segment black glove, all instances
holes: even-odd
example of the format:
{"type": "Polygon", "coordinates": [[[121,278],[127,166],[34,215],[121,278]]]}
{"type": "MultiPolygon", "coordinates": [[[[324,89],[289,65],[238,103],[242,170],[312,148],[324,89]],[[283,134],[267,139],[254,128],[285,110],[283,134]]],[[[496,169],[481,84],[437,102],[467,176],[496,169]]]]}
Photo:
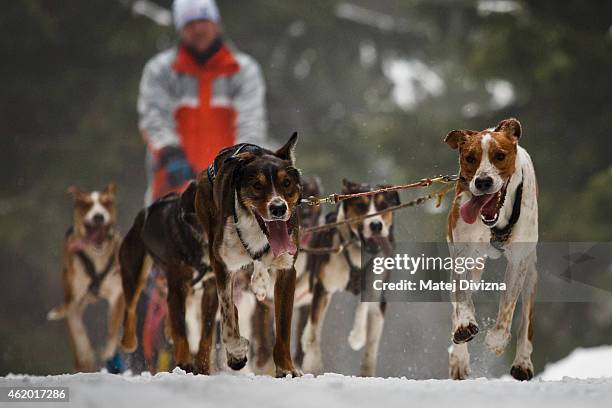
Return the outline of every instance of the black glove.
{"type": "Polygon", "coordinates": [[[167,183],[170,187],[177,187],[189,180],[194,178],[195,174],[187,160],[184,152],[180,147],[174,146],[169,146],[161,149],[159,156],[159,167],[164,169],[166,173],[167,183]]]}

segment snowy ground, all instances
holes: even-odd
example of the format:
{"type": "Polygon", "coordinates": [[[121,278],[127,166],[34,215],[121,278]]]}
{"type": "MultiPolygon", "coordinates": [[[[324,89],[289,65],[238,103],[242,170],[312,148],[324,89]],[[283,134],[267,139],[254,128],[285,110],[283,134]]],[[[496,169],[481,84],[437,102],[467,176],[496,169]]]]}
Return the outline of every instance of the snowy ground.
{"type": "MultiPolygon", "coordinates": [[[[372,406],[388,408],[397,407],[440,407],[444,406],[501,407],[610,407],[612,403],[612,379],[607,379],[547,381],[537,380],[527,383],[522,383],[511,380],[494,380],[478,379],[459,382],[447,380],[410,380],[398,378],[360,378],[329,374],[315,378],[311,376],[295,379],[277,379],[260,376],[239,376],[224,374],[209,377],[188,375],[176,372],[145,376],[129,377],[98,373],[42,377],[14,376],[0,379],[0,386],[65,386],[70,388],[70,403],[58,404],[47,403],[43,406],[108,407],[213,407],[217,408],[228,407],[351,407],[372,406]]],[[[29,406],[18,402],[18,406],[29,406]]]]}
{"type": "Polygon", "coordinates": [[[612,346],[603,346],[592,348],[579,348],[575,350],[567,357],[555,363],[549,364],[540,376],[543,380],[560,380],[567,376],[571,376],[575,378],[612,378],[612,346]]]}
{"type": "MultiPolygon", "coordinates": [[[[276,379],[264,376],[221,374],[210,376],[194,376],[177,369],[172,373],[162,373],[155,375],[123,376],[100,373],[38,377],[22,375],[11,375],[0,379],[0,387],[19,386],[70,387],[70,403],[57,404],[45,403],[45,407],[55,406],[92,407],[213,407],[217,408],[232,407],[344,407],[353,408],[369,406],[389,408],[461,406],[478,407],[555,407],[612,407],[612,346],[589,349],[578,349],[561,361],[549,365],[539,377],[530,382],[521,383],[505,377],[501,379],[478,379],[463,381],[437,380],[411,380],[403,378],[360,378],[331,374],[315,377],[309,375],[295,379],[276,379]],[[581,378],[568,378],[569,374],[581,378]]],[[[14,406],[33,406],[28,403],[15,403],[14,406]]]]}

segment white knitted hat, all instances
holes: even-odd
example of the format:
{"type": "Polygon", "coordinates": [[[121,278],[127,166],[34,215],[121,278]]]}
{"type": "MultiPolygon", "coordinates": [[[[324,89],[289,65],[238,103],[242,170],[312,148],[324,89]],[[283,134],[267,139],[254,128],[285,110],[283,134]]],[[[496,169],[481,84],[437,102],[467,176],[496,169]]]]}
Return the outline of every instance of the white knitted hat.
{"type": "Polygon", "coordinates": [[[178,32],[188,23],[195,20],[209,20],[216,23],[220,21],[220,16],[218,8],[214,0],[175,0],[173,4],[173,13],[175,26],[178,32]]]}

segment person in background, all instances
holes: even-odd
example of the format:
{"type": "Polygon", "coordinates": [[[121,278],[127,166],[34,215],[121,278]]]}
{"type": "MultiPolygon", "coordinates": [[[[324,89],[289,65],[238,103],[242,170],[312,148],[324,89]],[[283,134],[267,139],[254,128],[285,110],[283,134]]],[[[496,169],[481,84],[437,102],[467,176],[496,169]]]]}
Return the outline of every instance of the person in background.
{"type": "Polygon", "coordinates": [[[146,203],[174,191],[179,191],[199,172],[206,168],[222,148],[243,142],[266,145],[266,132],[265,85],[259,65],[253,58],[229,46],[221,35],[220,16],[215,0],[175,0],[173,6],[174,22],[180,38],[179,44],[154,56],[145,66],[141,81],[138,102],[139,128],[147,147],[147,163],[148,185],[146,203]]]}
{"type": "MultiPolygon", "coordinates": [[[[265,85],[259,65],[253,58],[230,46],[221,34],[219,10],[214,0],[175,0],[173,4],[174,23],[180,38],[177,45],[156,55],[145,65],[140,85],[138,101],[139,129],[147,147],[146,162],[148,185],[145,198],[146,205],[169,193],[182,191],[191,179],[207,167],[221,149],[242,142],[266,145],[267,131],[265,100],[265,85]]],[[[154,267],[139,306],[140,337],[143,342],[131,367],[135,372],[146,369],[152,372],[169,369],[169,355],[164,347],[163,324],[166,309],[162,286],[164,278],[154,267]]]]}

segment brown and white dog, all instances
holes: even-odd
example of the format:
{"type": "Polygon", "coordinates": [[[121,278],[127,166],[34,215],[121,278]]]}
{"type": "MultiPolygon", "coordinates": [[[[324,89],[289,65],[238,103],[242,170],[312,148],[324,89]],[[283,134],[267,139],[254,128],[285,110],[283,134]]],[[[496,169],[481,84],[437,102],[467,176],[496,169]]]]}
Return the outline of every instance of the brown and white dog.
{"type": "MultiPolygon", "coordinates": [[[[343,245],[343,251],[326,254],[310,254],[308,261],[308,268],[312,278],[312,301],[310,315],[301,339],[304,356],[302,368],[306,372],[316,374],[322,373],[321,334],[326,312],[333,294],[338,291],[349,290],[355,294],[361,294],[362,288],[367,286],[362,283],[362,252],[374,255],[380,252],[390,255],[393,247],[393,213],[389,212],[382,215],[378,215],[334,229],[316,233],[311,244],[311,248],[338,248],[343,245]]],[[[386,304],[382,299],[378,302],[360,302],[357,306],[355,314],[353,328],[348,338],[349,345],[355,350],[359,350],[365,345],[366,349],[361,366],[361,376],[375,376],[379,344],[383,328],[386,304]]],[[[326,221],[330,223],[374,213],[400,203],[397,191],[346,200],[340,204],[336,213],[327,214],[326,221]]],[[[383,186],[373,186],[366,184],[359,184],[344,180],[342,193],[347,194],[369,191],[383,186]]]]}
{"type": "MultiPolygon", "coordinates": [[[[456,187],[455,196],[448,220],[448,240],[452,256],[497,258],[503,254],[507,260],[505,280],[507,290],[501,295],[498,314],[495,327],[488,332],[485,341],[486,346],[498,355],[502,354],[510,339],[512,319],[519,294],[522,294],[521,327],[518,334],[516,352],[510,375],[519,380],[530,380],[533,376],[533,365],[531,361],[533,328],[533,311],[537,278],[535,246],[538,240],[538,217],[537,188],[534,167],[528,152],[517,144],[523,134],[519,120],[512,118],[501,121],[496,127],[481,131],[455,130],[446,135],[445,142],[459,152],[460,178],[456,187]]],[[[450,378],[461,379],[468,377],[470,369],[467,344],[478,332],[471,292],[458,290],[453,299],[452,328],[452,339],[455,344],[451,348],[449,360],[450,378]]],[[[479,282],[483,269],[472,269],[465,278],[479,282]]],[[[453,279],[460,279],[459,275],[453,273],[453,279]]]]}
{"type": "Polygon", "coordinates": [[[120,241],[119,235],[114,228],[116,222],[115,185],[110,183],[103,191],[83,192],[73,186],[68,190],[72,197],[74,205],[74,216],[73,227],[69,229],[64,242],[63,271],[64,300],[63,304],[51,310],[46,317],[50,320],[66,319],[75,356],[76,371],[96,371],[96,358],[83,321],[83,313],[87,305],[105,299],[109,304],[107,341],[101,355],[101,360],[109,360],[115,353],[119,339],[119,331],[124,308],[124,302],[117,258],[120,241]]]}
{"type": "Polygon", "coordinates": [[[269,271],[275,281],[274,290],[276,339],[273,354],[277,376],[296,375],[302,374],[293,365],[290,350],[291,323],[296,276],[294,267],[298,243],[298,220],[297,209],[301,195],[300,174],[296,168],[294,151],[298,134],[294,134],[285,145],[275,152],[251,144],[241,144],[222,150],[208,169],[198,177],[198,189],[196,197],[196,213],[208,238],[208,247],[221,308],[221,336],[226,352],[228,366],[237,371],[246,365],[249,346],[249,341],[240,335],[239,318],[233,299],[233,278],[238,271],[253,263],[258,264],[254,270],[269,271]]]}

